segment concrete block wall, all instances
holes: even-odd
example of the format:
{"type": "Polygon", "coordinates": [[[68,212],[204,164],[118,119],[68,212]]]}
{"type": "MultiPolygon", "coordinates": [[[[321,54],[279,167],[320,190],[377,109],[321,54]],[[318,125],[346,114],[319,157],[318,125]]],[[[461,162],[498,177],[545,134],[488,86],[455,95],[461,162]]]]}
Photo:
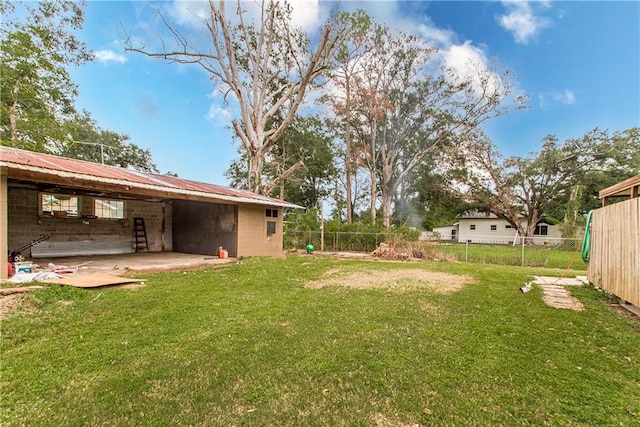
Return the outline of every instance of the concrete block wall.
{"type": "Polygon", "coordinates": [[[131,233],[133,228],[133,217],[140,217],[144,219],[148,242],[149,250],[153,252],[160,251],[172,251],[172,203],[164,202],[151,202],[126,200],[125,205],[129,233],[131,233]]]}
{"type": "Polygon", "coordinates": [[[43,235],[52,235],[48,242],[91,241],[113,242],[133,239],[133,218],[139,216],[144,218],[145,222],[150,251],[171,251],[171,211],[172,207],[170,203],[129,200],[125,200],[125,219],[99,219],[83,220],[82,215],[93,215],[93,209],[94,197],[80,196],[79,217],[59,218],[39,215],[39,192],[35,189],[23,187],[8,186],[8,246],[10,251],[25,245],[43,235]]]}

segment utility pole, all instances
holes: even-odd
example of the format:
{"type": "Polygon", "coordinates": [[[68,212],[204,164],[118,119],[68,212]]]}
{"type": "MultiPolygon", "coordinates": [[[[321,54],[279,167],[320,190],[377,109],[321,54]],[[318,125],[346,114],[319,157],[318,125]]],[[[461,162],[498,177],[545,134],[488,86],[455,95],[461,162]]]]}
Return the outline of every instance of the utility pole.
{"type": "Polygon", "coordinates": [[[321,198],[320,200],[320,252],[324,252],[324,224],[323,205],[323,201],[321,198]]]}

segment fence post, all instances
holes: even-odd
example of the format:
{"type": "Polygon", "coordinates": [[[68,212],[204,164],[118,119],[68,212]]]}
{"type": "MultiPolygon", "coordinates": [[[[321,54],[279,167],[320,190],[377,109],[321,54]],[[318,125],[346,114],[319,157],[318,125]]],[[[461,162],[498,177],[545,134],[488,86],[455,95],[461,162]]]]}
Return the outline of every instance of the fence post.
{"type": "Polygon", "coordinates": [[[521,266],[525,267],[525,256],[524,252],[525,246],[525,241],[524,237],[521,237],[521,242],[522,240],[521,247],[521,266]]]}
{"type": "Polygon", "coordinates": [[[469,240],[467,239],[465,243],[465,262],[468,262],[468,254],[469,240]]]}

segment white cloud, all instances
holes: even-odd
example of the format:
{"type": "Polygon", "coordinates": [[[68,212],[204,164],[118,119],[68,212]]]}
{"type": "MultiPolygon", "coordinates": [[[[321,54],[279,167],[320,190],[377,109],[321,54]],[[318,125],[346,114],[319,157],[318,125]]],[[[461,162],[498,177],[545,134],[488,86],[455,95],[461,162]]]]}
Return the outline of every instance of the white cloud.
{"type": "Polygon", "coordinates": [[[209,1],[203,0],[174,0],[171,6],[170,11],[171,15],[175,18],[177,23],[183,25],[188,25],[195,28],[201,27],[203,23],[210,15],[209,1]]]}
{"type": "MultiPolygon", "coordinates": [[[[204,22],[210,20],[211,16],[210,6],[208,0],[174,0],[169,10],[171,15],[175,18],[177,23],[181,25],[187,25],[193,28],[201,28],[204,22]]],[[[311,30],[315,28],[328,16],[326,9],[322,7],[319,0],[297,0],[289,2],[292,9],[291,18],[292,25],[311,30]]],[[[245,1],[241,3],[244,13],[244,19],[248,22],[254,22],[260,18],[260,0],[254,1],[245,1]]],[[[233,21],[236,21],[237,5],[235,2],[229,2],[225,5],[227,17],[233,21]]],[[[278,2],[284,2],[284,0],[275,0],[278,2]]]]}
{"type": "Polygon", "coordinates": [[[538,96],[540,108],[546,108],[553,104],[574,105],[576,102],[575,94],[572,90],[565,89],[561,91],[553,91],[541,94],[538,96]]]}
{"type": "Polygon", "coordinates": [[[228,122],[230,117],[230,112],[228,108],[222,107],[216,103],[211,104],[207,113],[206,118],[211,121],[223,121],[228,122]]]}
{"type": "Polygon", "coordinates": [[[219,88],[215,88],[208,96],[209,98],[213,100],[209,108],[205,118],[210,121],[215,122],[221,125],[228,125],[230,121],[231,114],[230,107],[220,94],[219,88]]]}
{"type": "Polygon", "coordinates": [[[532,39],[536,37],[541,31],[551,23],[549,19],[538,14],[541,10],[550,8],[550,1],[541,1],[535,2],[523,1],[503,0],[503,4],[508,13],[498,17],[499,24],[505,29],[513,33],[514,38],[517,43],[526,44],[532,39]]]}
{"type": "Polygon", "coordinates": [[[437,28],[431,25],[423,24],[418,25],[417,31],[420,36],[426,40],[431,42],[437,45],[450,45],[457,38],[454,32],[448,30],[437,28]]]}
{"type": "Polygon", "coordinates": [[[110,62],[123,63],[127,62],[127,58],[123,55],[118,54],[111,50],[99,50],[94,52],[94,55],[97,61],[104,62],[110,62]]]}
{"type": "MultiPolygon", "coordinates": [[[[319,0],[297,0],[295,1],[290,1],[292,12],[291,19],[294,26],[298,26],[307,29],[312,29],[317,27],[321,22],[323,18],[323,12],[319,0]]],[[[285,0],[277,0],[282,2],[285,0]]]]}

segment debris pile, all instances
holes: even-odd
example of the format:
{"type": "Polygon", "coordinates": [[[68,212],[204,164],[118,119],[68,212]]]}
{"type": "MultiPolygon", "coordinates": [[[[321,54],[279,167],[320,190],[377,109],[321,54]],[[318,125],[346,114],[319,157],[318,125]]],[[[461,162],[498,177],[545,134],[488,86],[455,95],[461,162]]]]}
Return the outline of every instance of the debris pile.
{"type": "Polygon", "coordinates": [[[440,253],[437,249],[436,245],[430,242],[424,241],[408,242],[402,241],[394,243],[394,242],[382,242],[371,254],[374,257],[389,260],[407,261],[410,260],[436,260],[455,261],[454,257],[440,253]]]}

